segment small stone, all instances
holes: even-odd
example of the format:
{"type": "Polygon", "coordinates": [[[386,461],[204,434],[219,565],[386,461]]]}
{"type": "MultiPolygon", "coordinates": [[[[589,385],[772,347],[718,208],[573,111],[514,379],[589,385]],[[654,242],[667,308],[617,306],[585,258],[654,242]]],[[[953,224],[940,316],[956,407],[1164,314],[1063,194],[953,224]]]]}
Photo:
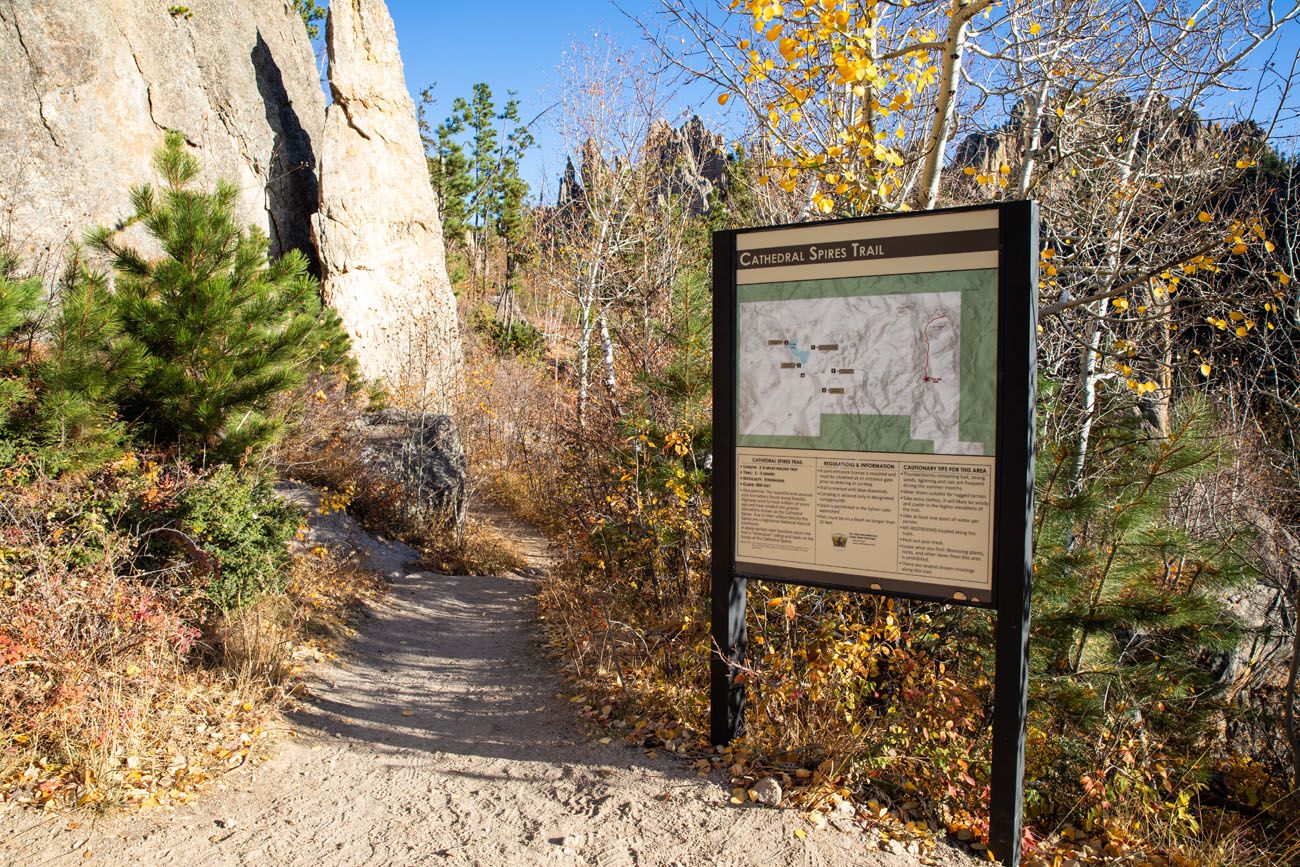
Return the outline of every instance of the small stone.
{"type": "Polygon", "coordinates": [[[904,854],[906,850],[903,844],[897,840],[890,839],[888,840],[882,840],[881,844],[883,848],[893,854],[900,855],[904,854]]]}
{"type": "Polygon", "coordinates": [[[586,841],[585,834],[575,834],[565,835],[562,839],[562,847],[573,849],[578,849],[585,845],[586,841]]]}
{"type": "Polygon", "coordinates": [[[778,781],[771,777],[765,777],[758,780],[752,787],[752,791],[756,796],[756,800],[766,806],[776,807],[780,805],[783,795],[781,787],[778,781]]]}
{"type": "Polygon", "coordinates": [[[835,806],[835,812],[840,815],[847,816],[851,816],[855,814],[855,807],[850,801],[839,801],[835,806]]]}
{"type": "Polygon", "coordinates": [[[237,821],[232,818],[220,818],[215,820],[216,826],[223,829],[232,829],[236,827],[237,821]]]}

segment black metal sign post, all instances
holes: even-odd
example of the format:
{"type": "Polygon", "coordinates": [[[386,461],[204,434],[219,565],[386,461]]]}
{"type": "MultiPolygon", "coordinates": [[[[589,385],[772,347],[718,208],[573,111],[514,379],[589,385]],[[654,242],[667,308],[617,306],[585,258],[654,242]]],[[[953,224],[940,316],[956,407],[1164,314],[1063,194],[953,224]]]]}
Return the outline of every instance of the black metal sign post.
{"type": "MultiPolygon", "coordinates": [[[[714,437],[711,589],[712,593],[711,740],[722,746],[743,732],[746,577],[986,607],[996,609],[994,694],[990,810],[990,851],[1004,864],[1018,867],[1020,860],[1030,609],[1034,467],[1038,207],[1033,202],[1010,202],[991,206],[754,230],[758,232],[826,228],[830,243],[750,245],[743,255],[737,249],[738,231],[724,231],[713,234],[714,334],[713,411],[714,437]],[[949,256],[996,249],[997,284],[996,415],[992,497],[991,592],[980,597],[888,576],[878,579],[858,573],[773,565],[760,570],[750,563],[737,564],[737,389],[738,267],[772,263],[773,281],[800,279],[797,273],[777,266],[809,257],[856,261],[879,257],[949,256]],[[907,219],[947,214],[960,230],[975,212],[996,212],[996,236],[972,230],[910,234],[907,219]],[[857,242],[849,225],[894,221],[887,230],[875,226],[861,234],[872,241],[857,242]]],[[[913,273],[867,270],[860,273],[913,273]]],[[[803,238],[786,233],[775,239],[803,238]]]]}
{"type": "Polygon", "coordinates": [[[712,516],[711,621],[713,648],[711,659],[711,743],[723,746],[742,733],[745,690],[736,677],[743,663],[746,635],[746,579],[734,570],[735,512],[734,408],[735,404],[735,231],[719,231],[713,235],[713,419],[714,453],[712,475],[712,516]]]}

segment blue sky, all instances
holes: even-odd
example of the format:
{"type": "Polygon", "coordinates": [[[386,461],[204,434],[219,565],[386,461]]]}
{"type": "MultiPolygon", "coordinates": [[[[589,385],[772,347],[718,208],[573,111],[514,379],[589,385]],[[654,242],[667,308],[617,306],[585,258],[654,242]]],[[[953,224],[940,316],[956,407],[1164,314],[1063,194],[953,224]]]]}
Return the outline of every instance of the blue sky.
{"type": "MultiPolygon", "coordinates": [[[[610,34],[619,44],[635,44],[640,37],[635,24],[607,0],[566,0],[562,2],[501,0],[489,4],[472,0],[387,0],[397,30],[408,86],[415,93],[436,81],[433,121],[445,117],[455,96],[469,96],[474,83],[486,80],[501,105],[509,89],[518,91],[523,119],[528,120],[547,107],[557,76],[556,69],[569,45],[589,39],[595,30],[610,34]]],[[[555,194],[555,181],[564,167],[563,142],[545,118],[533,130],[539,143],[526,160],[522,171],[536,195],[543,180],[549,185],[548,198],[555,194]]],[[[627,0],[619,5],[632,15],[653,16],[656,0],[627,0]]],[[[677,110],[689,110],[688,102],[681,103],[677,110]]],[[[698,101],[708,98],[706,93],[695,95],[698,101]]]]}
{"type": "MultiPolygon", "coordinates": [[[[409,87],[416,96],[425,86],[436,83],[431,120],[440,120],[448,113],[455,96],[469,96],[474,82],[487,81],[501,104],[509,88],[517,91],[525,121],[547,107],[557,80],[556,69],[569,45],[588,40],[595,30],[610,34],[618,43],[632,45],[640,39],[637,27],[623,12],[651,21],[656,20],[658,0],[620,0],[618,8],[607,0],[494,0],[387,0],[395,23],[409,87]]],[[[539,190],[549,199],[555,195],[555,181],[565,165],[560,137],[545,119],[533,129],[539,145],[526,159],[522,171],[537,196],[539,190]]],[[[685,91],[674,104],[678,114],[696,107],[713,128],[721,128],[720,112],[709,91],[699,87],[685,91]]],[[[1300,26],[1292,25],[1273,51],[1255,58],[1258,64],[1271,59],[1284,70],[1300,50],[1300,26]]],[[[1292,137],[1277,142],[1284,151],[1300,151],[1300,121],[1292,120],[1283,131],[1292,137]]],[[[1249,113],[1249,105],[1224,107],[1227,114],[1249,113]]]]}

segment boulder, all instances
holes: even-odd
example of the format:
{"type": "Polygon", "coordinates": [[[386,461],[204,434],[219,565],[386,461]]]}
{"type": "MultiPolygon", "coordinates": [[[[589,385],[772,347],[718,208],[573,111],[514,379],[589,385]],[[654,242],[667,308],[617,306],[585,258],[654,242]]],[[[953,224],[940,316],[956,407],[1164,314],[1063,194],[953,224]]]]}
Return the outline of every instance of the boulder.
{"type": "Polygon", "coordinates": [[[467,502],[467,461],[455,422],[450,416],[399,410],[387,410],[366,415],[364,461],[371,470],[399,485],[407,496],[398,506],[402,521],[409,527],[444,525],[459,533],[464,527],[467,502]]]}
{"type": "Polygon", "coordinates": [[[328,108],[320,153],[320,206],[314,224],[326,300],[335,308],[351,336],[362,374],[385,385],[403,403],[439,413],[447,409],[448,395],[457,378],[461,355],[454,298],[447,273],[440,221],[418,127],[414,104],[407,89],[393,22],[382,0],[352,0],[330,4],[326,28],[332,103],[328,108]]]}
{"type": "Polygon", "coordinates": [[[72,243],[95,225],[114,225],[132,212],[128,188],[156,179],[150,162],[167,129],[180,130],[202,161],[204,185],[226,177],[240,188],[240,218],[267,231],[275,254],[298,248],[315,261],[310,225],[317,206],[316,149],[324,125],[325,102],[303,21],[285,0],[202,0],[187,8],[161,0],[0,0],[0,165],[0,236],[6,236],[31,265],[52,274],[72,243]]]}

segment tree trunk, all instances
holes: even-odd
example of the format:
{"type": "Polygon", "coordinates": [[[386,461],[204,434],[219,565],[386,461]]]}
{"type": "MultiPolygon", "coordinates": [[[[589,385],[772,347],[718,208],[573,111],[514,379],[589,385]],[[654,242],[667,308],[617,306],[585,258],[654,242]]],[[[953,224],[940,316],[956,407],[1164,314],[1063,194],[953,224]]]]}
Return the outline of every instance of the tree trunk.
{"type": "Polygon", "coordinates": [[[946,143],[952,131],[956,113],[957,91],[961,76],[961,66],[971,18],[991,4],[992,0],[983,0],[967,5],[961,0],[953,0],[939,83],[940,90],[937,96],[931,128],[926,145],[926,153],[919,198],[922,211],[934,208],[937,200],[946,149],[946,143]]]}
{"type": "Polygon", "coordinates": [[[614,350],[606,313],[602,310],[597,319],[600,335],[603,361],[605,368],[605,384],[609,398],[616,414],[622,416],[622,410],[617,398],[617,386],[614,362],[614,350]]]}

